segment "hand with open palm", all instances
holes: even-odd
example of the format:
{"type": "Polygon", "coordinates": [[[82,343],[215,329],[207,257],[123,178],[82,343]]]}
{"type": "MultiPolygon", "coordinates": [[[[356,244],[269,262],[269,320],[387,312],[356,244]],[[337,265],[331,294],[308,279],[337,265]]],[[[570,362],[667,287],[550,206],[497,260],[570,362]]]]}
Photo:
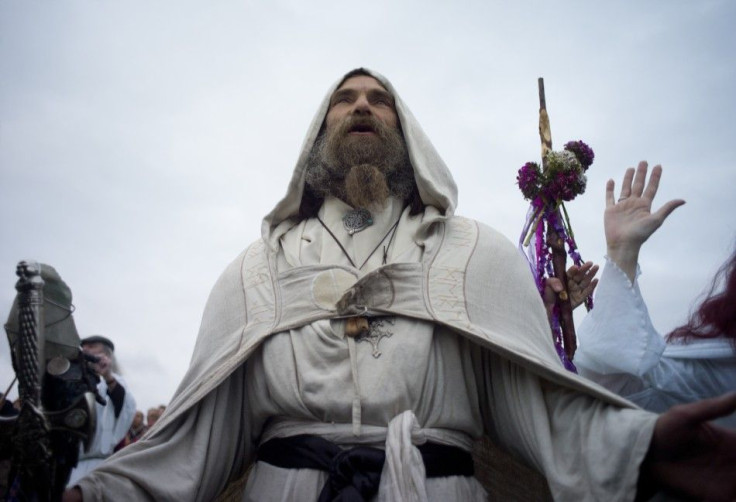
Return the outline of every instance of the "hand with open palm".
{"type": "Polygon", "coordinates": [[[652,204],[658,190],[663,168],[658,165],[653,168],[647,184],[646,180],[648,163],[642,160],[636,170],[628,168],[623,179],[619,200],[615,202],[614,195],[615,184],[613,180],[608,181],[606,187],[606,208],[604,214],[604,224],[608,255],[627,275],[633,281],[638,261],[639,250],[643,244],[662,224],[667,217],[678,207],[684,204],[685,200],[677,199],[669,201],[656,211],[652,213],[652,204]]]}
{"type": "MultiPolygon", "coordinates": [[[[581,265],[571,265],[566,272],[567,278],[568,293],[573,310],[583,303],[593,292],[598,282],[595,276],[600,267],[589,261],[581,265]]],[[[565,290],[560,279],[556,277],[548,277],[545,282],[545,288],[543,296],[543,300],[549,316],[551,321],[552,313],[556,300],[556,295],[565,290]]]]}

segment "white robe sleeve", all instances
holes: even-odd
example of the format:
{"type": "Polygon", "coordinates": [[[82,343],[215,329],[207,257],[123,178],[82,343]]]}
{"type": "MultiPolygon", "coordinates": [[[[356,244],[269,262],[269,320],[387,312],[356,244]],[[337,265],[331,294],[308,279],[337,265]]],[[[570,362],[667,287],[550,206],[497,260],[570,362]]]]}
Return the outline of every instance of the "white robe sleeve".
{"type": "MultiPolygon", "coordinates": [[[[574,361],[580,373],[648,410],[662,413],[674,405],[717,396],[736,389],[736,356],[732,347],[726,339],[694,340],[687,344],[668,344],[653,326],[637,283],[631,284],[623,272],[612,261],[607,261],[599,283],[594,309],[585,317],[578,330],[579,347],[574,361]]],[[[727,426],[736,427],[736,415],[717,421],[727,426]]]]}
{"type": "Polygon", "coordinates": [[[168,427],[159,430],[157,434],[149,435],[121,450],[79,481],[78,486],[82,489],[84,502],[121,500],[140,501],[213,501],[231,479],[236,478],[242,471],[247,455],[244,421],[243,368],[241,368],[193,409],[183,415],[168,427]]]}
{"type": "MultiPolygon", "coordinates": [[[[223,382],[192,407],[158,424],[141,439],[116,453],[79,481],[85,502],[126,500],[135,501],[212,501],[226,487],[227,483],[239,477],[253,456],[251,430],[245,388],[245,365],[241,365],[223,382]]],[[[204,328],[217,320],[218,333],[241,330],[244,323],[245,313],[243,308],[234,308],[233,305],[244,305],[244,293],[240,280],[238,263],[233,263],[228,271],[221,276],[210,297],[203,318],[203,327],[198,344],[205,350],[215,351],[222,348],[212,341],[217,333],[211,334],[204,328]]],[[[164,417],[172,411],[170,406],[164,417]]]]}
{"type": "Polygon", "coordinates": [[[598,285],[595,298],[595,305],[580,325],[577,333],[578,345],[574,363],[583,372],[590,371],[604,375],[618,373],[641,377],[658,364],[666,346],[665,341],[653,326],[647,309],[636,281],[632,284],[624,272],[608,259],[598,285]]]}
{"type": "Polygon", "coordinates": [[[530,371],[484,349],[478,356],[475,362],[485,427],[492,440],[544,475],[554,500],[635,500],[640,465],[647,451],[657,415],[638,409],[622,408],[541,379],[530,371]]]}
{"type": "Polygon", "coordinates": [[[609,398],[564,370],[550,371],[562,367],[554,349],[549,324],[543,304],[525,261],[511,244],[493,243],[493,234],[489,232],[479,238],[477,260],[468,266],[467,275],[479,279],[466,286],[470,318],[487,327],[489,335],[502,342],[498,348],[478,349],[473,361],[484,427],[491,440],[537,470],[546,478],[551,493],[555,500],[635,500],[639,469],[648,449],[657,415],[609,398]],[[527,360],[501,349],[512,346],[517,353],[530,352],[527,360]],[[528,364],[528,360],[539,360],[540,366],[528,364]],[[486,289],[481,293],[475,292],[474,287],[486,289]],[[561,377],[570,375],[569,381],[561,377]]]}

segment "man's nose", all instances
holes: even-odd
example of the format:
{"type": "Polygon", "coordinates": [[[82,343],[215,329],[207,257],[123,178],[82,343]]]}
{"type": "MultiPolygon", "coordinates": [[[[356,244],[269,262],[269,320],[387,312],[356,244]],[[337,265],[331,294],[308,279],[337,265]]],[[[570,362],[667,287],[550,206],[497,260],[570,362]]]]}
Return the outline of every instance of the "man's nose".
{"type": "Polygon", "coordinates": [[[366,114],[370,114],[372,113],[369,101],[365,95],[360,95],[356,100],[353,107],[353,113],[361,115],[366,114]]]}

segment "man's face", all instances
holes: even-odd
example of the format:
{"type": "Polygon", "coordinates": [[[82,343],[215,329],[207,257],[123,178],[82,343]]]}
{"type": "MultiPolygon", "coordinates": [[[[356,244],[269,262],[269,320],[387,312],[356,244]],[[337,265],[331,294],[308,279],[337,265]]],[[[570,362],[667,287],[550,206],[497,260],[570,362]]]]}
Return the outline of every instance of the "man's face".
{"type": "MultiPolygon", "coordinates": [[[[326,127],[328,131],[347,118],[353,116],[370,116],[374,117],[390,128],[396,129],[398,125],[398,118],[395,110],[394,99],[386,89],[373,77],[360,75],[349,78],[334,92],[330,100],[330,105],[326,119],[326,127]]],[[[357,127],[349,132],[350,136],[366,136],[375,135],[375,131],[365,128],[357,127]]]]}
{"type": "Polygon", "coordinates": [[[322,138],[325,144],[325,162],[339,179],[344,179],[352,168],[361,164],[369,164],[386,173],[392,170],[397,156],[403,160],[405,153],[405,144],[398,126],[398,119],[394,106],[394,99],[374,77],[356,76],[347,79],[333,94],[330,99],[330,106],[325,122],[325,130],[322,138]]]}
{"type": "Polygon", "coordinates": [[[99,358],[99,362],[92,365],[96,373],[104,376],[109,374],[111,370],[111,359],[108,354],[108,350],[104,344],[97,342],[93,343],[87,343],[82,346],[82,350],[86,353],[95,356],[99,358]]]}
{"type": "Polygon", "coordinates": [[[323,132],[317,139],[310,154],[305,181],[314,193],[322,197],[333,196],[341,199],[354,207],[382,207],[390,194],[405,201],[412,193],[415,185],[413,172],[395,108],[395,99],[374,77],[360,75],[349,78],[332,94],[323,132]]]}

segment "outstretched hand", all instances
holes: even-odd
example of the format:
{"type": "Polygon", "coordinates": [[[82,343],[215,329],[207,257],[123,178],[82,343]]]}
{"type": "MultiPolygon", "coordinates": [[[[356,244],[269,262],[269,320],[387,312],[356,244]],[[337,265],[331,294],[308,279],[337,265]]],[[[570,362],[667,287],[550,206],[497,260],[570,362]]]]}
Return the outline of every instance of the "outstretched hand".
{"type": "Polygon", "coordinates": [[[667,202],[658,210],[652,213],[652,204],[658,190],[662,169],[660,165],[654,166],[647,184],[646,179],[648,164],[642,160],[636,170],[629,168],[625,173],[618,202],[614,200],[614,192],[615,184],[613,180],[608,181],[606,187],[606,208],[604,214],[604,224],[607,247],[609,257],[633,280],[641,246],[662,224],[667,217],[678,207],[684,204],[685,200],[675,199],[667,202]]]}
{"type": "MultiPolygon", "coordinates": [[[[588,296],[591,295],[597,285],[598,281],[595,276],[600,267],[589,261],[580,266],[576,265],[570,266],[567,271],[568,293],[570,300],[572,309],[576,308],[585,301],[588,296]]],[[[546,278],[543,297],[543,301],[547,310],[548,316],[551,320],[552,310],[556,302],[556,296],[564,290],[561,279],[555,277],[546,278]]]]}
{"type": "Polygon", "coordinates": [[[646,482],[673,494],[699,500],[728,501],[736,500],[736,431],[718,426],[707,421],[736,412],[736,392],[718,397],[672,407],[657,420],[647,456],[641,466],[641,474],[646,482]]]}
{"type": "Polygon", "coordinates": [[[573,310],[583,303],[593,292],[599,281],[595,277],[599,269],[599,265],[595,265],[589,261],[580,266],[576,265],[571,265],[567,271],[568,288],[568,292],[570,298],[573,310]]]}
{"type": "MultiPolygon", "coordinates": [[[[584,302],[587,297],[592,294],[598,282],[594,277],[599,269],[599,265],[595,265],[589,261],[580,266],[576,265],[571,265],[566,272],[568,284],[568,293],[573,310],[584,302]]],[[[545,305],[554,305],[555,301],[555,295],[559,293],[564,289],[561,280],[556,277],[551,277],[546,280],[545,287],[545,291],[543,297],[545,305]]]]}

